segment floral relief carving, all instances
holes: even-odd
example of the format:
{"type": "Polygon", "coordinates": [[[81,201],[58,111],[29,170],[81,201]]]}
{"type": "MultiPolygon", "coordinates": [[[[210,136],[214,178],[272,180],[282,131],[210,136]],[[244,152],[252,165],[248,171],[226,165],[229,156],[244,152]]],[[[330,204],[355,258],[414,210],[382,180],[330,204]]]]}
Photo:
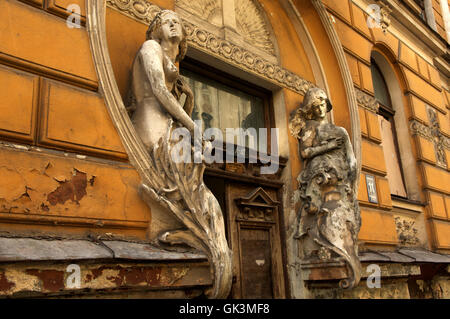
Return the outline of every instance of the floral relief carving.
{"type": "MultiPolygon", "coordinates": [[[[309,88],[314,87],[312,83],[292,72],[266,60],[262,57],[236,44],[221,38],[202,28],[182,18],[187,34],[187,40],[189,45],[197,48],[221,59],[228,63],[236,66],[265,79],[282,87],[287,88],[304,95],[309,88]]],[[[160,9],[156,6],[149,3],[143,0],[107,0],[108,6],[113,8],[128,16],[129,16],[145,24],[149,24],[160,9]]]]}
{"type": "Polygon", "coordinates": [[[396,216],[395,220],[398,237],[399,240],[402,245],[417,245],[419,242],[418,236],[417,238],[418,230],[413,226],[415,225],[415,221],[413,220],[409,221],[396,216]]]}
{"type": "Polygon", "coordinates": [[[372,112],[377,113],[379,108],[379,105],[375,98],[365,93],[359,89],[355,88],[357,100],[358,104],[359,104],[364,108],[372,112]]]}
{"type": "MultiPolygon", "coordinates": [[[[447,162],[445,154],[445,149],[450,149],[450,139],[441,133],[439,129],[439,125],[437,121],[436,114],[429,116],[431,127],[428,126],[416,120],[410,120],[410,129],[412,134],[423,137],[434,144],[435,148],[437,163],[440,166],[446,168],[447,166],[447,162]]],[[[432,109],[431,112],[435,112],[432,109]]]]}
{"type": "Polygon", "coordinates": [[[430,130],[432,139],[434,143],[436,156],[437,165],[446,168],[447,164],[444,147],[444,136],[440,132],[440,128],[439,123],[437,117],[436,111],[429,107],[427,109],[428,116],[431,126],[430,130]]]}

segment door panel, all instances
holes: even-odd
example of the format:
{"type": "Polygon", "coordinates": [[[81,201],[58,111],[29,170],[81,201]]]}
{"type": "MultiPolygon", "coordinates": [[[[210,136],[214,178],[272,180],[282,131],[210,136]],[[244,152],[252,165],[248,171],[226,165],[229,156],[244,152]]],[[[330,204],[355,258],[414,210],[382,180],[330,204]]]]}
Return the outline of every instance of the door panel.
{"type": "Polygon", "coordinates": [[[241,228],[240,233],[241,259],[242,297],[244,298],[251,299],[259,299],[263,298],[268,299],[273,298],[271,266],[272,262],[270,240],[270,234],[268,230],[262,229],[241,228]]]}
{"type": "Polygon", "coordinates": [[[258,185],[253,185],[234,183],[228,183],[226,187],[226,196],[228,235],[229,242],[233,253],[233,277],[232,298],[254,298],[258,299],[271,298],[285,298],[284,276],[282,264],[281,245],[279,226],[279,203],[277,199],[277,189],[258,187],[258,185]]]}

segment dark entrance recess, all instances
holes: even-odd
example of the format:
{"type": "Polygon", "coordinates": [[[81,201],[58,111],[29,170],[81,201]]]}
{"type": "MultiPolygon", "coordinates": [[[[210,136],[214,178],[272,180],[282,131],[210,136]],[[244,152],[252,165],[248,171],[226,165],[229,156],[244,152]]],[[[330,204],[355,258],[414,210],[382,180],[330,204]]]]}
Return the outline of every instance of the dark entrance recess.
{"type": "Polygon", "coordinates": [[[280,216],[281,208],[278,198],[280,193],[280,189],[263,183],[256,177],[253,184],[245,180],[239,181],[239,176],[229,175],[224,171],[224,176],[219,176],[217,170],[206,171],[204,179],[206,186],[212,191],[218,200],[224,214],[227,240],[233,253],[233,284],[231,293],[229,297],[235,299],[245,298],[266,299],[286,297],[285,286],[285,272],[283,260],[283,250],[280,227],[282,224],[280,216]]]}
{"type": "MultiPolygon", "coordinates": [[[[256,163],[250,163],[249,157],[252,152],[246,147],[245,163],[238,163],[236,156],[233,163],[228,163],[226,157],[226,141],[222,141],[223,163],[211,163],[206,169],[204,179],[206,186],[211,190],[218,200],[224,214],[227,240],[233,252],[233,285],[229,298],[250,298],[265,299],[286,297],[285,261],[283,263],[282,232],[279,225],[282,225],[281,189],[283,185],[280,175],[288,160],[282,158],[278,159],[279,170],[270,176],[261,174],[262,164],[259,160],[259,152],[256,156],[256,163]]],[[[223,131],[227,128],[268,128],[267,150],[270,154],[270,128],[274,127],[274,121],[271,92],[260,88],[193,60],[185,59],[180,66],[181,73],[186,79],[193,90],[195,103],[193,119],[202,120],[203,128],[216,127],[223,131]]],[[[237,151],[234,144],[235,157],[237,151]]],[[[259,151],[258,147],[253,148],[259,151]]]]}

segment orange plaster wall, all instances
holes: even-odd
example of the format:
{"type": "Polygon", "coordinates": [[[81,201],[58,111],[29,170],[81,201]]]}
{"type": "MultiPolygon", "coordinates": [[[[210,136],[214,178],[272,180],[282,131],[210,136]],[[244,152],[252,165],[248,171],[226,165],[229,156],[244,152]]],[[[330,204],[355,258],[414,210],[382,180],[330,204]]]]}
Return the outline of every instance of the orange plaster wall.
{"type": "MultiPolygon", "coordinates": [[[[139,197],[137,191],[140,179],[136,171],[128,164],[101,163],[96,161],[79,159],[74,157],[69,158],[61,155],[3,148],[0,153],[0,220],[0,230],[8,230],[10,226],[4,224],[13,222],[45,225],[76,226],[94,231],[114,227],[113,233],[122,233],[122,230],[133,230],[135,234],[144,237],[147,224],[150,218],[149,209],[139,197]]],[[[39,231],[39,226],[34,228],[39,231]]]]}
{"type": "Polygon", "coordinates": [[[283,67],[301,76],[307,80],[314,83],[315,82],[312,70],[302,44],[292,23],[284,10],[278,1],[268,0],[259,0],[262,6],[265,10],[268,18],[271,24],[277,40],[281,59],[281,63],[283,67]]]}
{"type": "Polygon", "coordinates": [[[294,0],[293,2],[300,13],[313,40],[325,73],[334,109],[334,114],[335,123],[340,126],[345,127],[351,136],[351,126],[345,88],[340,70],[334,52],[325,30],[322,25],[319,17],[317,13],[309,0],[294,0]]]}
{"type": "MultiPolygon", "coordinates": [[[[84,27],[71,29],[67,27],[63,12],[69,1],[61,0],[47,1],[38,8],[18,1],[2,0],[0,5],[0,85],[5,90],[0,90],[0,139],[37,146],[39,151],[24,151],[27,146],[2,147],[0,151],[0,230],[6,231],[17,230],[65,234],[70,233],[83,235],[89,232],[107,232],[124,235],[145,238],[151,211],[138,196],[137,189],[140,179],[134,168],[123,162],[127,157],[102,98],[96,91],[97,79],[87,33],[84,27]],[[96,159],[72,153],[91,155],[109,160],[96,159]],[[62,150],[68,153],[54,152],[51,148],[62,150]]],[[[69,3],[79,4],[84,15],[84,1],[76,0],[69,3]]]]}

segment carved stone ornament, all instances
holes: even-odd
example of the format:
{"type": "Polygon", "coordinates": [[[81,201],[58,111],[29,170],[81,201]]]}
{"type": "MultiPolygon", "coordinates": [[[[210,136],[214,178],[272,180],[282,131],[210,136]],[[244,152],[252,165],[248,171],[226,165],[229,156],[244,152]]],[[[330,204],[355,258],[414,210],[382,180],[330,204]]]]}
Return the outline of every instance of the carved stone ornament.
{"type": "Polygon", "coordinates": [[[376,0],[376,4],[379,5],[380,9],[379,14],[379,21],[378,21],[383,32],[386,33],[388,28],[391,24],[390,15],[392,11],[391,7],[387,0],[376,0]]]}
{"type": "MultiPolygon", "coordinates": [[[[185,32],[181,22],[176,13],[166,10],[159,12],[151,23],[147,33],[147,39],[138,51],[132,70],[131,93],[134,101],[127,110],[120,95],[113,72],[107,46],[105,23],[106,1],[94,0],[87,0],[87,26],[96,69],[109,113],[132,163],[143,180],[139,190],[142,198],[148,203],[155,202],[179,220],[185,228],[180,230],[167,230],[160,236],[160,240],[172,244],[186,244],[203,252],[207,255],[213,269],[213,286],[206,293],[209,298],[226,298],[231,288],[232,278],[232,255],[226,240],[223,216],[218,201],[203,182],[204,162],[184,163],[176,163],[171,155],[174,145],[170,137],[173,129],[183,127],[192,132],[195,126],[189,115],[193,105],[189,103],[191,94],[190,90],[180,79],[176,62],[183,58],[186,50],[185,32]],[[177,100],[183,92],[189,97],[183,107],[177,100]]],[[[142,14],[150,13],[149,6],[136,7],[137,1],[133,1],[133,11],[140,9],[142,14]]],[[[129,1],[117,1],[128,7],[129,1]]]]}
{"type": "MultiPolygon", "coordinates": [[[[215,35],[201,27],[183,19],[183,23],[185,27],[187,41],[189,45],[198,49],[239,68],[262,78],[279,86],[290,89],[304,95],[309,88],[315,85],[304,79],[298,75],[278,65],[268,61],[262,57],[232,42],[221,38],[215,35]]],[[[106,0],[109,6],[130,17],[144,24],[149,24],[158,10],[156,5],[152,5],[144,0],[106,0]]]]}
{"type": "Polygon", "coordinates": [[[430,114],[430,108],[429,111],[429,119],[432,127],[428,127],[428,126],[414,119],[410,121],[410,128],[412,135],[420,136],[426,139],[434,144],[437,162],[437,165],[446,168],[448,164],[445,154],[445,149],[450,150],[450,138],[442,134],[439,129],[439,125],[437,121],[436,115],[430,114]]]}
{"type": "Polygon", "coordinates": [[[247,195],[247,196],[236,199],[236,203],[241,208],[237,218],[240,221],[265,222],[268,223],[275,223],[275,211],[280,203],[278,201],[274,201],[260,186],[258,188],[247,195]]]}
{"type": "Polygon", "coordinates": [[[447,164],[444,146],[444,137],[440,131],[440,127],[437,116],[436,111],[430,107],[427,107],[428,118],[430,122],[431,126],[431,130],[432,140],[434,144],[437,165],[447,169],[447,164]]]}
{"type": "Polygon", "coordinates": [[[402,245],[415,245],[419,244],[419,240],[417,236],[418,232],[418,230],[414,227],[415,225],[415,221],[413,220],[407,220],[399,217],[395,217],[396,228],[399,240],[402,245]]]}
{"type": "Polygon", "coordinates": [[[220,24],[222,23],[221,4],[222,0],[175,0],[176,5],[183,8],[189,12],[207,21],[215,24],[215,21],[220,20],[220,24]]]}
{"type": "Polygon", "coordinates": [[[328,122],[326,114],[332,109],[331,103],[323,90],[316,88],[311,88],[307,93],[301,106],[290,115],[291,133],[299,140],[300,155],[304,162],[303,171],[298,175],[299,191],[301,205],[297,220],[298,224],[295,238],[302,242],[304,263],[316,264],[321,262],[332,263],[343,261],[349,266],[351,275],[340,282],[340,286],[345,288],[357,286],[361,276],[361,268],[358,256],[357,238],[361,224],[360,212],[357,197],[357,186],[356,182],[359,178],[356,161],[350,139],[346,130],[328,122]]]}
{"type": "Polygon", "coordinates": [[[358,104],[362,107],[374,113],[377,113],[379,108],[379,104],[376,99],[368,94],[357,88],[355,88],[356,95],[358,104]]]}
{"type": "Polygon", "coordinates": [[[221,27],[223,26],[223,21],[227,19],[232,19],[232,24],[236,32],[252,45],[272,55],[275,55],[275,49],[266,22],[260,9],[254,2],[254,0],[232,0],[223,2],[218,0],[176,0],[176,5],[204,20],[221,27]]]}

